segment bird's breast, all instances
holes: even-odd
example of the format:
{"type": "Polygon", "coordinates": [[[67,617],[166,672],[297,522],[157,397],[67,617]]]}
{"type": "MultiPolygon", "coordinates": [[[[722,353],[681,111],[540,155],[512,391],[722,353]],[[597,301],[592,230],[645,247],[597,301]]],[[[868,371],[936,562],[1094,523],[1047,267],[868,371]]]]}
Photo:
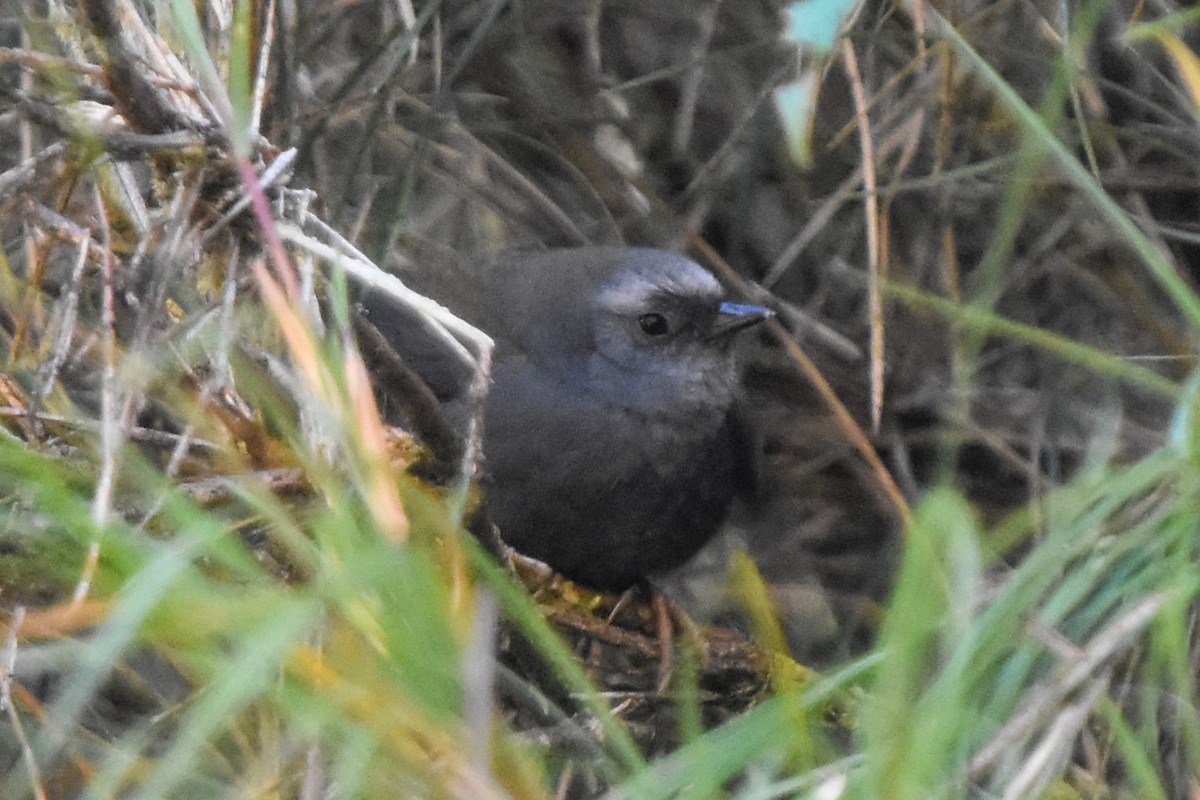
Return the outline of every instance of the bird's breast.
{"type": "Polygon", "coordinates": [[[665,408],[619,402],[549,378],[528,363],[498,363],[485,417],[484,458],[489,479],[488,506],[505,539],[519,550],[546,561],[563,573],[593,585],[616,587],[637,577],[681,564],[716,531],[733,492],[733,446],[725,411],[718,408],[665,408]]]}

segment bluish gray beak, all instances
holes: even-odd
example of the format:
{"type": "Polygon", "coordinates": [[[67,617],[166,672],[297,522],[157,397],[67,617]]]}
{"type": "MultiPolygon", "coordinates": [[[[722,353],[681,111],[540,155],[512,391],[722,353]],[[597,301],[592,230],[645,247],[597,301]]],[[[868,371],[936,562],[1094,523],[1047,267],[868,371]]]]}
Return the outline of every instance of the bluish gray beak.
{"type": "Polygon", "coordinates": [[[761,306],[726,302],[722,302],[719,307],[717,316],[709,333],[710,338],[725,338],[741,330],[758,324],[774,316],[774,311],[761,306]]]}

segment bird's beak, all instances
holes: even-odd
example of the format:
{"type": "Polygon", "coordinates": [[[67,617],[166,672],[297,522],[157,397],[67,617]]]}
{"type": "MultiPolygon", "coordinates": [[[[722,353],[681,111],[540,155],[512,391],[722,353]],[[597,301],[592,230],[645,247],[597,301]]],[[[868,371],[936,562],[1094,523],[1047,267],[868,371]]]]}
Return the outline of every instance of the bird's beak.
{"type": "Polygon", "coordinates": [[[716,339],[729,337],[741,330],[758,324],[774,316],[774,311],[761,306],[722,302],[719,307],[717,316],[709,333],[709,338],[716,339]]]}

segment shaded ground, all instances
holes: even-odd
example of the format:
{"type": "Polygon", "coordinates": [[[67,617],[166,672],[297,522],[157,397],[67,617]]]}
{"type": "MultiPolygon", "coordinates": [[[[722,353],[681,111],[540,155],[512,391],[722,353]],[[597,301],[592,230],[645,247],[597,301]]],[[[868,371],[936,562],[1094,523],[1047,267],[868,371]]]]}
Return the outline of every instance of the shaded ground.
{"type": "MultiPolygon", "coordinates": [[[[441,40],[386,78],[382,56],[342,99],[336,93],[379,31],[397,23],[373,5],[357,9],[357,25],[314,18],[296,28],[301,75],[311,76],[314,97],[292,100],[302,125],[316,117],[331,124],[303,138],[312,180],[343,224],[366,219],[367,242],[426,238],[462,251],[612,241],[682,248],[710,265],[714,254],[770,292],[800,344],[819,365],[862,427],[870,428],[868,258],[862,180],[868,170],[879,188],[883,267],[892,279],[943,296],[980,299],[1006,316],[1123,356],[1163,358],[1150,365],[1178,377],[1190,364],[1188,335],[1124,244],[1056,174],[1036,166],[1033,181],[1020,184],[1019,131],[968,67],[946,51],[924,49],[909,10],[890,4],[866,4],[847,39],[858,76],[847,76],[850,57],[833,57],[821,76],[811,167],[802,170],[788,158],[771,91],[798,68],[780,36],[779,9],[767,3],[524,3],[491,18],[488,4],[452,4],[441,18],[441,40]],[[873,149],[865,163],[853,94],[865,95],[873,149]]],[[[1129,458],[1156,446],[1167,408],[1028,347],[999,340],[962,345],[940,320],[889,302],[882,325],[884,390],[879,429],[871,437],[911,501],[938,475],[952,474],[987,514],[1003,513],[1068,477],[1088,458],[1129,458]]],[[[802,658],[829,657],[867,629],[888,586],[897,527],[894,507],[782,348],[768,343],[751,356],[749,380],[765,446],[763,494],[692,572],[691,591],[700,609],[721,606],[722,554],[739,542],[749,548],[793,618],[792,641],[802,658]]],[[[1058,91],[1061,134],[1091,156],[1101,182],[1141,210],[1147,227],[1190,270],[1197,166],[1187,106],[1157,48],[1121,39],[1134,5],[1107,8],[1068,94],[1053,87],[1060,54],[1054,4],[1003,3],[941,7],[1030,103],[1058,91]]]]}
{"type": "MultiPolygon", "coordinates": [[[[837,664],[873,641],[893,578],[904,509],[942,481],[961,487],[982,519],[997,520],[1092,466],[1133,461],[1163,443],[1173,409],[1146,381],[1116,380],[1120,365],[1061,354],[1029,333],[1056,334],[1178,383],[1194,366],[1195,331],[1125,235],[1096,209],[1106,198],[1126,209],[1187,287],[1196,280],[1200,170],[1193,101],[1159,41],[1128,37],[1131,25],[1175,11],[1173,3],[1093,3],[1066,21],[1051,2],[864,3],[834,55],[801,59],[782,39],[782,4],[759,2],[451,2],[414,8],[419,20],[405,19],[403,2],[280,6],[263,93],[261,161],[296,147],[291,187],[311,187],[317,213],[380,264],[436,246],[470,259],[503,249],[614,242],[667,247],[689,253],[753,300],[776,307],[787,333],[814,363],[888,470],[873,465],[778,334],[747,347],[747,406],[762,442],[761,490],[734,511],[725,534],[663,587],[700,618],[745,627],[743,601],[727,588],[732,555],[744,547],[770,586],[794,655],[805,664],[837,664]],[[937,35],[943,14],[1012,91],[1046,113],[1054,131],[1108,193],[1101,198],[1049,164],[980,66],[937,35]],[[800,75],[819,85],[809,165],[792,159],[773,103],[774,89],[800,75]],[[981,336],[970,309],[1029,326],[1008,336],[981,336]],[[896,285],[873,304],[870,265],[896,285]]],[[[248,260],[255,228],[245,216],[217,223],[238,192],[218,131],[189,130],[186,144],[133,137],[173,130],[124,108],[137,130],[109,129],[96,105],[131,96],[108,72],[108,93],[86,69],[66,70],[70,82],[31,59],[5,56],[0,124],[0,232],[5,244],[3,329],[9,368],[3,387],[11,431],[55,456],[93,458],[72,420],[39,419],[30,409],[99,419],[103,409],[105,282],[105,256],[79,230],[106,231],[124,266],[111,278],[115,340],[131,352],[161,336],[188,367],[161,358],[132,401],[148,459],[185,477],[219,473],[220,457],[178,451],[178,408],[203,409],[236,451],[257,469],[294,466],[272,437],[290,422],[289,414],[207,394],[225,369],[245,384],[285,384],[265,349],[194,371],[190,330],[227,311],[220,291],[226,265],[248,260]],[[93,192],[88,157],[116,152],[123,167],[93,192]]],[[[50,22],[25,26],[46,40],[30,44],[10,17],[3,44],[87,61],[50,22]]],[[[32,602],[61,597],[62,580],[11,578],[0,563],[2,583],[32,602]]],[[[279,338],[253,315],[237,318],[239,335],[255,344],[279,338]]],[[[278,577],[299,581],[304,566],[259,553],[278,577]]],[[[118,510],[150,519],[151,500],[139,496],[118,510]]],[[[177,108],[201,117],[194,97],[180,90],[177,108]]],[[[1180,48],[1198,44],[1192,30],[1179,25],[1180,48]]]]}

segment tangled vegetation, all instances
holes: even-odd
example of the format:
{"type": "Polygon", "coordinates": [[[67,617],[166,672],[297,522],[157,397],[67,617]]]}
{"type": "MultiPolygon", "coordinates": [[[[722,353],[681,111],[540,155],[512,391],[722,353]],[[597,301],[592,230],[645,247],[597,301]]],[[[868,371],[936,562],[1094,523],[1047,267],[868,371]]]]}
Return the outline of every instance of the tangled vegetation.
{"type": "MultiPolygon", "coordinates": [[[[640,0],[449,0],[337,3],[36,0],[0,10],[0,604],[5,645],[0,660],[0,797],[116,797],[1189,797],[1200,787],[1195,598],[1200,590],[1200,445],[1194,365],[1199,346],[1200,14],[1178,3],[1125,0],[868,0],[859,4],[640,0]],[[386,425],[375,364],[353,328],[354,289],[402,263],[589,242],[656,245],[689,253],[746,298],[776,308],[779,324],[747,353],[748,415],[762,443],[761,487],[697,561],[661,586],[701,624],[676,619],[674,647],[662,646],[663,605],[597,595],[557,580],[466,533],[479,502],[470,457],[440,464],[430,427],[386,425]]],[[[395,290],[460,342],[470,365],[486,374],[487,338],[401,288],[395,290]]]]}

